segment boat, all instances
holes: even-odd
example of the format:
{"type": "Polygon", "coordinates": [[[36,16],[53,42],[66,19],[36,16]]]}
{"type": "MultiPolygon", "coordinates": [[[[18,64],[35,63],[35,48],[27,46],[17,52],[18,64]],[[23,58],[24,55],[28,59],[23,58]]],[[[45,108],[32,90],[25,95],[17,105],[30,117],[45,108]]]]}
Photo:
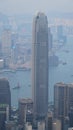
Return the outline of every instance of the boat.
{"type": "Polygon", "coordinates": [[[20,89],[20,86],[18,82],[17,86],[13,87],[13,89],[20,89]]]}

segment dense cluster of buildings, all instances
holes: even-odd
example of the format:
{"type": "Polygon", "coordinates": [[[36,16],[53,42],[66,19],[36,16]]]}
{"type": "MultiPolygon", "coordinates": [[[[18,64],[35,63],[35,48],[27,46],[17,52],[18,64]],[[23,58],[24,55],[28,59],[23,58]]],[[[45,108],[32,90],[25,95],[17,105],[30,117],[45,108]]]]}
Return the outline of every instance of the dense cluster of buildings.
{"type": "MultiPolygon", "coordinates": [[[[4,125],[5,128],[8,129],[13,129],[11,128],[18,129],[22,129],[26,130],[30,129],[39,130],[44,130],[44,129],[48,130],[48,125],[47,127],[48,119],[48,24],[47,17],[42,13],[38,13],[35,17],[33,21],[33,35],[32,40],[33,38],[32,47],[32,100],[30,99],[20,99],[19,102],[18,110],[17,115],[18,113],[18,119],[15,121],[10,120],[13,118],[9,118],[10,116],[12,117],[10,111],[9,111],[11,108],[11,103],[10,105],[8,101],[9,107],[6,107],[6,111],[5,114],[6,118],[1,120],[3,121],[1,122],[5,122],[4,125]]],[[[3,82],[8,82],[7,80],[3,79],[0,80],[3,82]]],[[[3,89],[4,85],[0,83],[3,89]]],[[[4,103],[6,103],[6,101],[4,98],[4,103]]],[[[1,90],[1,94],[4,94],[2,92],[1,90]]],[[[2,96],[4,95],[0,95],[2,96]]],[[[9,94],[8,95],[9,97],[9,94]]]]}
{"type": "MultiPolygon", "coordinates": [[[[0,69],[9,68],[9,69],[26,68],[30,68],[31,70],[31,46],[32,40],[31,31],[30,31],[31,29],[28,30],[28,32],[27,34],[25,30],[23,33],[24,28],[28,27],[25,24],[25,26],[19,25],[15,31],[14,29],[13,31],[12,26],[14,26],[14,24],[13,25],[10,23],[15,23],[16,22],[11,22],[10,21],[9,26],[8,26],[3,27],[0,32],[0,69]]],[[[61,46],[59,45],[64,45],[64,43],[65,43],[67,39],[66,38],[66,32],[64,35],[65,30],[63,25],[55,25],[52,26],[48,25],[51,27],[48,27],[48,43],[49,45],[48,50],[50,50],[49,53],[49,65],[52,66],[54,65],[57,66],[59,62],[59,60],[57,56],[55,56],[55,54],[53,50],[55,50],[55,49],[58,45],[61,46]],[[53,46],[57,45],[56,46],[56,47],[53,46]],[[55,39],[54,37],[55,35],[55,39]]],[[[29,26],[29,25],[32,26],[29,23],[28,28],[29,26]]],[[[6,24],[8,25],[8,23],[6,24]]]]}
{"type": "MultiPolygon", "coordinates": [[[[8,68],[12,69],[21,68],[25,68],[28,66],[24,65],[29,62],[30,62],[31,56],[31,51],[30,47],[31,39],[29,35],[27,39],[27,36],[26,38],[22,38],[25,36],[19,36],[18,32],[17,34],[11,31],[13,30],[9,29],[3,29],[3,30],[0,35],[0,69],[8,68]]],[[[30,69],[30,64],[29,67],[30,69]]]]}
{"type": "MultiPolygon", "coordinates": [[[[54,102],[53,106],[50,107],[48,103],[49,92],[48,87],[48,73],[49,69],[48,64],[48,42],[49,44],[50,51],[52,48],[52,35],[50,31],[50,29],[48,29],[48,24],[47,15],[46,17],[44,13],[39,12],[34,18],[33,23],[32,45],[32,99],[19,99],[18,104],[18,110],[12,110],[11,105],[11,95],[9,83],[7,79],[3,78],[0,79],[0,130],[72,130],[73,128],[73,84],[57,83],[55,84],[54,89],[54,102]]],[[[2,43],[3,41],[2,47],[2,51],[3,55],[2,55],[5,59],[6,60],[7,64],[9,59],[8,59],[10,52],[11,44],[11,40],[7,38],[10,37],[11,37],[11,32],[8,30],[6,30],[3,34],[2,43]],[[9,47],[8,45],[9,43],[9,47]]]]}

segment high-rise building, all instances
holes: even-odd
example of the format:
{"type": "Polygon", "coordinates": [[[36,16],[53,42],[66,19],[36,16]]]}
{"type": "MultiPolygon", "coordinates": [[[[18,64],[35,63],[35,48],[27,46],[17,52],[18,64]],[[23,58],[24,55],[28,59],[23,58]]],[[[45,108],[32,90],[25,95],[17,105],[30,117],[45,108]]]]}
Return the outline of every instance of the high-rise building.
{"type": "Polygon", "coordinates": [[[32,117],[33,103],[31,99],[19,99],[19,124],[23,126],[25,126],[23,125],[27,123],[25,122],[32,122],[33,117],[32,117]]]}
{"type": "Polygon", "coordinates": [[[72,108],[73,110],[73,84],[58,83],[56,85],[55,83],[54,90],[54,110],[55,118],[61,119],[62,127],[66,126],[65,125],[65,123],[68,119],[69,113],[72,108]]]}
{"type": "Polygon", "coordinates": [[[53,130],[53,124],[52,126],[53,122],[53,116],[52,112],[49,112],[48,115],[47,126],[46,130],[53,130]]]}
{"type": "Polygon", "coordinates": [[[32,97],[33,101],[34,117],[37,118],[43,118],[47,115],[48,109],[48,23],[47,18],[44,13],[39,12],[34,18],[33,23],[33,31],[32,40],[33,38],[32,47],[32,97]]]}
{"type": "Polygon", "coordinates": [[[62,130],[61,127],[61,121],[56,119],[55,121],[54,119],[52,126],[53,124],[53,130],[62,130]]]}
{"type": "Polygon", "coordinates": [[[11,41],[12,43],[11,38],[11,30],[9,29],[4,29],[2,33],[1,41],[2,49],[2,54],[4,61],[4,67],[9,67],[9,65],[11,57],[11,41]]]}
{"type": "Polygon", "coordinates": [[[0,80],[0,130],[4,130],[5,128],[5,121],[7,120],[8,121],[10,117],[10,112],[11,114],[10,110],[11,112],[11,96],[9,83],[7,79],[3,78],[1,79],[0,80]]]}
{"type": "Polygon", "coordinates": [[[9,121],[7,122],[6,120],[5,125],[5,130],[16,130],[16,123],[13,121],[9,121]]]}
{"type": "Polygon", "coordinates": [[[73,108],[69,113],[69,127],[73,127],[73,108]]]}
{"type": "Polygon", "coordinates": [[[32,130],[32,126],[30,122],[29,124],[27,121],[25,128],[25,130],[32,130]]]}
{"type": "Polygon", "coordinates": [[[63,25],[58,25],[57,28],[57,32],[58,42],[65,43],[66,43],[67,39],[65,35],[62,33],[64,33],[64,29],[63,25]]]}
{"type": "Polygon", "coordinates": [[[53,36],[51,32],[50,27],[48,29],[48,42],[49,50],[51,50],[53,46],[53,36]]]}
{"type": "Polygon", "coordinates": [[[1,42],[2,44],[2,53],[3,57],[8,57],[10,55],[11,51],[11,31],[8,29],[4,29],[6,30],[3,30],[1,42]]]}
{"type": "Polygon", "coordinates": [[[39,122],[38,123],[38,130],[45,130],[45,122],[43,121],[39,122]]]}
{"type": "Polygon", "coordinates": [[[57,34],[59,39],[61,39],[63,36],[63,27],[64,26],[60,25],[57,27],[57,34]]]}

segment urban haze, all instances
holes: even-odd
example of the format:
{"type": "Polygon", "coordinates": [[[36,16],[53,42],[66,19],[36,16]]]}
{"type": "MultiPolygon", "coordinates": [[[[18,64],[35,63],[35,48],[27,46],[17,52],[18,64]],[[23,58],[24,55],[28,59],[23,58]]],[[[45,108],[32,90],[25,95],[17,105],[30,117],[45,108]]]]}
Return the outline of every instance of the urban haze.
{"type": "Polygon", "coordinates": [[[73,0],[41,0],[37,1],[33,0],[0,0],[0,130],[73,130],[73,59],[73,4],[73,0]]]}

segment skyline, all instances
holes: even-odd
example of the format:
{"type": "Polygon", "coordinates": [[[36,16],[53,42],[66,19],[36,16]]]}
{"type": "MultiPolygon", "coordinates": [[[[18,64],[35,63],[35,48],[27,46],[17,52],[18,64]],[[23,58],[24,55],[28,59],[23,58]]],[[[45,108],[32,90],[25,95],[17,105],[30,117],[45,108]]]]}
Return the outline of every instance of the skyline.
{"type": "Polygon", "coordinates": [[[46,0],[46,3],[45,0],[41,1],[43,0],[36,0],[38,1],[32,0],[31,1],[30,3],[29,0],[0,0],[0,12],[4,13],[8,15],[21,14],[26,14],[24,13],[29,14],[29,13],[31,14],[35,14],[35,13],[40,11],[45,13],[46,15],[50,12],[55,12],[53,11],[60,12],[73,12],[73,2],[72,0],[68,1],[70,0],[63,0],[65,1],[61,0],[62,1],[58,0],[53,0],[49,1],[51,0],[46,0]]]}

